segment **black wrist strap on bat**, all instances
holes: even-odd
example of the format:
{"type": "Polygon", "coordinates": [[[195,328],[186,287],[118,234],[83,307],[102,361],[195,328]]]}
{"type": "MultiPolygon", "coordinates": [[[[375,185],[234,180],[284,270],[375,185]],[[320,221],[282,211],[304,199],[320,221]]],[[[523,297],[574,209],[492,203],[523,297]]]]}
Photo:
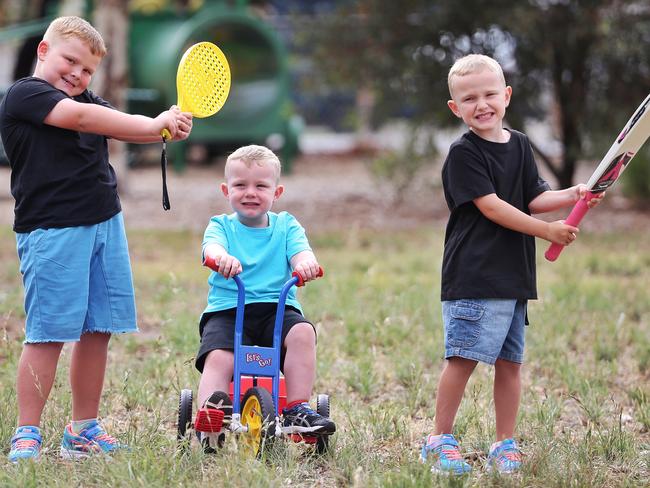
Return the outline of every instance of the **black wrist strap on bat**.
{"type": "Polygon", "coordinates": [[[162,137],[162,142],[163,144],[161,156],[162,187],[162,203],[163,209],[167,211],[171,208],[168,194],[166,178],[167,159],[166,150],[166,141],[165,137],[162,137]]]}

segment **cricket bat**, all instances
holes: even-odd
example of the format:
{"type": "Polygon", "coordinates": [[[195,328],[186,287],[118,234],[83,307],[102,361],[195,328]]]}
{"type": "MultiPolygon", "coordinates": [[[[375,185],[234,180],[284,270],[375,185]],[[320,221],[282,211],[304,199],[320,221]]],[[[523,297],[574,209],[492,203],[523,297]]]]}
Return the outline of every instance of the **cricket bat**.
{"type": "MultiPolygon", "coordinates": [[[[577,227],[589,209],[588,202],[597,195],[603,192],[616,182],[631,160],[650,135],[650,95],[648,95],[634,113],[621,132],[592,175],[587,183],[588,190],[583,198],[578,201],[566,219],[564,223],[577,227]]],[[[545,253],[546,260],[555,261],[564,248],[561,244],[552,243],[545,253]]]]}

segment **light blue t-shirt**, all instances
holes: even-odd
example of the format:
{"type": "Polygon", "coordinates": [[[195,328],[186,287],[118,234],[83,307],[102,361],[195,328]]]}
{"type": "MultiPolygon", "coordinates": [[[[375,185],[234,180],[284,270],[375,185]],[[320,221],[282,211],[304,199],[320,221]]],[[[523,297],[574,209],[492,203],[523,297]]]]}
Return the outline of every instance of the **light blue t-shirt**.
{"type": "MultiPolygon", "coordinates": [[[[244,283],[246,291],[246,303],[277,302],[283,285],[291,276],[290,258],[302,251],[311,250],[304,229],[292,215],[286,212],[274,213],[269,211],[269,227],[257,228],[248,227],[239,222],[236,214],[213,216],[205,231],[202,246],[203,251],[208,244],[215,243],[220,245],[231,255],[237,258],[241,263],[243,270],[239,276],[244,283]]],[[[208,278],[209,290],[207,304],[204,313],[234,308],[237,304],[237,286],[233,279],[226,280],[223,276],[213,271],[208,278]]],[[[302,311],[300,304],[296,299],[296,289],[294,286],[288,293],[286,303],[302,311]]]]}

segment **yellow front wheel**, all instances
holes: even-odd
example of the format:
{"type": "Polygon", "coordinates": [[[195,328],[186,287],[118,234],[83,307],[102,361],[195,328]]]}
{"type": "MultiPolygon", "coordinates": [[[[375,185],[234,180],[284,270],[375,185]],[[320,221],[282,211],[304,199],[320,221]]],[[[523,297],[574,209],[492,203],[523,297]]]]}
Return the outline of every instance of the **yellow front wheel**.
{"type": "Polygon", "coordinates": [[[264,449],[269,447],[273,439],[275,430],[275,410],[273,400],[269,391],[261,387],[252,387],[247,390],[242,400],[241,423],[249,429],[243,435],[243,446],[252,456],[260,456],[264,449]]]}

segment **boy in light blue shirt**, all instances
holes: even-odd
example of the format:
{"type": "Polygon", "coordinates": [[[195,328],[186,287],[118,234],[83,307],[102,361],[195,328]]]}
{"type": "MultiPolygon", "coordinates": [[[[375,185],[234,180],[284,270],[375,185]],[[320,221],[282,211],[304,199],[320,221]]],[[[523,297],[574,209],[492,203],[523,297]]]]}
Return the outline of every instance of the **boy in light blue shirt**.
{"type": "MultiPolygon", "coordinates": [[[[235,213],[212,217],[205,232],[202,246],[203,258],[213,260],[219,271],[210,273],[208,301],[199,325],[201,342],[195,366],[202,373],[198,393],[198,405],[216,406],[224,411],[226,423],[232,412],[232,405],[227,393],[234,369],[234,338],[237,286],[232,277],[239,274],[246,285],[246,299],[243,343],[268,347],[272,346],[275,317],[280,290],[295,270],[305,282],[318,278],[320,266],[309,245],[304,229],[292,215],[286,212],[275,213],[270,211],[274,202],[282,195],[284,188],[279,182],[281,166],[278,157],[267,147],[253,145],[240,148],[228,157],[225,168],[225,180],[220,189],[235,213]]],[[[281,368],[284,372],[287,392],[287,405],[283,412],[285,432],[329,434],[335,432],[335,423],[310,409],[309,403],[315,378],[316,358],[316,333],[314,327],[303,315],[293,288],[287,297],[282,334],[281,368]]]]}
{"type": "MultiPolygon", "coordinates": [[[[240,276],[246,285],[247,298],[246,303],[276,302],[279,291],[287,280],[288,261],[294,255],[298,261],[302,257],[311,258],[311,250],[304,229],[292,215],[286,212],[277,213],[267,212],[268,225],[264,227],[250,227],[240,222],[237,213],[212,217],[204,235],[203,247],[216,244],[228,250],[228,254],[239,257],[239,262],[249,263],[240,276]],[[304,252],[305,256],[298,256],[304,252]]],[[[219,273],[212,273],[208,281],[210,286],[207,306],[204,312],[211,312],[237,307],[237,287],[234,280],[224,279],[219,273]]],[[[288,292],[286,303],[300,311],[301,307],[296,298],[296,287],[288,292]]]]}

